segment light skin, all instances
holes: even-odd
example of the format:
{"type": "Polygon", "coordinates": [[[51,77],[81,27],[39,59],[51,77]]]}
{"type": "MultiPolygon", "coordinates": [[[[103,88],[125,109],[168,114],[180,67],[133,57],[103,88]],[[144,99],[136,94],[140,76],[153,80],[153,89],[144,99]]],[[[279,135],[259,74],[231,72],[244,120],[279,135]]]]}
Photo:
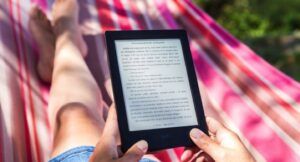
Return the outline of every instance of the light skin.
{"type": "Polygon", "coordinates": [[[233,132],[214,119],[209,117],[206,118],[209,132],[211,134],[210,137],[198,129],[192,129],[190,132],[190,137],[197,147],[195,148],[187,148],[183,154],[182,153],[181,160],[184,162],[190,161],[203,162],[208,162],[212,161],[219,162],[255,162],[255,160],[249,152],[236,133],[233,132]],[[197,152],[198,156],[194,157],[197,152]]]}
{"type": "MultiPolygon", "coordinates": [[[[146,154],[148,147],[147,142],[143,140],[136,143],[124,154],[118,153],[119,136],[116,113],[113,105],[109,110],[109,114],[106,120],[107,112],[100,90],[85,62],[84,58],[87,54],[87,47],[79,30],[78,15],[80,9],[76,0],[56,0],[53,6],[52,12],[53,20],[49,21],[46,15],[37,7],[33,7],[30,13],[29,28],[36,43],[39,48],[40,57],[37,66],[37,72],[42,80],[51,84],[48,113],[51,127],[54,130],[53,145],[51,157],[54,157],[72,148],[80,146],[96,146],[95,150],[90,160],[92,162],[137,162],[146,154]]],[[[208,155],[216,161],[224,160],[232,162],[235,160],[249,162],[254,161],[242,143],[236,135],[217,122],[212,119],[208,119],[208,125],[211,132],[216,135],[216,140],[211,139],[202,133],[196,130],[191,130],[191,136],[196,145],[207,154],[202,153],[197,159],[199,161],[204,161],[203,159],[208,157],[208,155]],[[222,153],[220,156],[216,151],[222,153]]],[[[199,149],[191,148],[186,150],[182,157],[183,161],[189,161],[199,149]]],[[[152,156],[148,156],[149,159],[158,160],[152,156]]]]}

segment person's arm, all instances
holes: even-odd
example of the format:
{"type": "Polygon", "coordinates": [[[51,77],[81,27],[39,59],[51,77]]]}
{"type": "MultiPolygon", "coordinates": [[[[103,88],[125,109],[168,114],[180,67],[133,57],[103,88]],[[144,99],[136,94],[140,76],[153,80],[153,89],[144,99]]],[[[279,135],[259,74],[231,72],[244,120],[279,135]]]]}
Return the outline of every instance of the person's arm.
{"type": "Polygon", "coordinates": [[[94,152],[90,159],[90,162],[138,162],[143,156],[147,151],[148,147],[148,146],[147,142],[143,140],[138,142],[131,147],[123,156],[119,156],[117,146],[118,131],[118,127],[116,113],[115,108],[112,106],[109,111],[108,117],[105,126],[102,136],[96,147],[94,152]]]}
{"type": "Polygon", "coordinates": [[[194,160],[198,162],[204,161],[209,162],[209,161],[222,162],[255,162],[255,160],[246,148],[238,136],[233,132],[225,127],[220,123],[214,119],[208,117],[207,120],[206,118],[209,131],[212,135],[212,139],[204,133],[198,129],[192,129],[190,133],[190,137],[195,144],[196,144],[197,148],[190,148],[186,150],[182,155],[181,160],[184,162],[191,160],[192,158],[196,158],[194,160]],[[201,150],[203,151],[196,157],[193,156],[201,150]]]}

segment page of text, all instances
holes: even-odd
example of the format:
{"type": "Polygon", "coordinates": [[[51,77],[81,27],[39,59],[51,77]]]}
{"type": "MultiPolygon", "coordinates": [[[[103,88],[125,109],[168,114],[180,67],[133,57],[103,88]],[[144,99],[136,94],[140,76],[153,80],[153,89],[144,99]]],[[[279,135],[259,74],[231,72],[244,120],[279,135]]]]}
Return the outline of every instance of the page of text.
{"type": "Polygon", "coordinates": [[[188,78],[180,39],[147,39],[143,40],[116,40],[115,42],[121,77],[122,88],[124,97],[129,128],[130,131],[134,131],[185,126],[198,125],[196,115],[188,78]]]}

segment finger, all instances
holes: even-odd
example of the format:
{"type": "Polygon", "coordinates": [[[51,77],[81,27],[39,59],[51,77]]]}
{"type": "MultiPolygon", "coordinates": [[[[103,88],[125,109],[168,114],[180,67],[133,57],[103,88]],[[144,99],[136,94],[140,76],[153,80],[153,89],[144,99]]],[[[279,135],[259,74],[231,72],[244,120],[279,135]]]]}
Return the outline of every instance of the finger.
{"type": "Polygon", "coordinates": [[[186,162],[192,159],[195,153],[196,154],[198,151],[199,153],[199,148],[195,147],[187,147],[189,148],[185,148],[184,152],[182,153],[181,158],[180,158],[182,162],[186,162]]]}
{"type": "Polygon", "coordinates": [[[120,136],[118,125],[117,114],[115,106],[115,104],[113,103],[108,110],[113,109],[114,113],[114,122],[115,128],[114,126],[115,130],[114,134],[115,132],[114,137],[115,137],[117,146],[120,146],[121,145],[121,141],[120,136]]]}
{"type": "Polygon", "coordinates": [[[214,135],[215,135],[216,141],[217,141],[225,146],[229,148],[234,148],[242,145],[240,139],[237,134],[232,131],[224,126],[224,125],[220,123],[216,120],[212,118],[208,117],[206,118],[209,131],[214,135]]]}
{"type": "Polygon", "coordinates": [[[115,109],[114,107],[111,107],[109,111],[108,116],[103,132],[100,142],[97,145],[95,151],[100,155],[104,155],[109,159],[118,157],[117,146],[116,137],[118,133],[118,128],[115,109]]]}
{"type": "Polygon", "coordinates": [[[138,142],[131,147],[124,155],[121,159],[121,162],[138,162],[143,156],[147,151],[148,149],[148,143],[146,141],[142,140],[138,142]]]}
{"type": "Polygon", "coordinates": [[[227,128],[224,127],[221,123],[214,119],[209,117],[206,117],[206,120],[209,131],[214,135],[216,135],[220,132],[224,132],[225,131],[226,133],[227,129],[227,128]]]}
{"type": "Polygon", "coordinates": [[[222,150],[221,146],[220,146],[215,142],[209,138],[206,134],[201,131],[201,130],[195,128],[190,131],[190,136],[192,140],[196,145],[197,146],[212,157],[212,158],[217,159],[218,159],[219,154],[222,153],[223,150],[222,150]]]}
{"type": "Polygon", "coordinates": [[[104,128],[103,135],[103,136],[108,137],[105,139],[108,139],[112,141],[116,141],[117,138],[119,134],[117,118],[116,111],[114,106],[111,106],[109,110],[109,111],[106,123],[104,128]]]}

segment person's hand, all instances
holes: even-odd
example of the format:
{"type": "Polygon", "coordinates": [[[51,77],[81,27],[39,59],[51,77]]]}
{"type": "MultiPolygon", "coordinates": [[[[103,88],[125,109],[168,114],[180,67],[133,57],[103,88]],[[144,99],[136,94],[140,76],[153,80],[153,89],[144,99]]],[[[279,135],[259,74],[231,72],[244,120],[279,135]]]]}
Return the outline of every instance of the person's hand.
{"type": "Polygon", "coordinates": [[[138,162],[147,151],[148,147],[148,146],[147,142],[143,140],[138,142],[135,144],[122,156],[119,155],[117,146],[118,130],[117,120],[115,108],[111,107],[109,111],[107,120],[104,129],[102,136],[99,142],[96,147],[94,152],[90,159],[90,162],[138,162]]]}
{"type": "Polygon", "coordinates": [[[208,162],[212,161],[219,162],[256,162],[252,156],[248,151],[238,136],[233,132],[225,127],[220,123],[214,119],[208,117],[206,119],[208,127],[210,133],[212,138],[211,138],[201,131],[195,128],[190,131],[190,137],[195,144],[196,144],[197,148],[189,148],[185,150],[180,159],[184,162],[192,160],[192,161],[203,162],[208,162]],[[200,153],[195,158],[194,155],[200,151],[200,153]]]}

